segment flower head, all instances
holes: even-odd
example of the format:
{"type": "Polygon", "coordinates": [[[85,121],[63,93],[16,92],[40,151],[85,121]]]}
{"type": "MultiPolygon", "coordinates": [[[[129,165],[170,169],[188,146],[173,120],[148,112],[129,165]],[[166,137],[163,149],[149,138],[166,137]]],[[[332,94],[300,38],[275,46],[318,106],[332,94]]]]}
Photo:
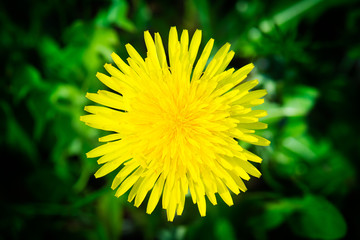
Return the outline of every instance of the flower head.
{"type": "Polygon", "coordinates": [[[267,114],[265,110],[252,110],[253,107],[264,102],[261,98],[266,94],[265,90],[249,91],[258,84],[257,79],[241,83],[255,65],[249,64],[236,71],[232,68],[225,71],[234,55],[228,43],[219,49],[211,61],[207,64],[213,46],[214,40],[209,40],[197,61],[196,60],[201,40],[201,31],[197,29],[190,42],[188,31],[184,29],[179,40],[176,28],[172,27],[169,34],[168,49],[168,60],[159,34],[155,33],[154,40],[147,30],[144,35],[148,55],[144,60],[129,43],[126,47],[129,56],[126,63],[113,52],[112,57],[118,68],[106,63],[105,68],[111,77],[98,72],[97,78],[114,92],[99,89],[98,93],[87,93],[87,98],[103,106],[86,106],[85,110],[91,114],[80,117],[82,121],[92,127],[113,132],[109,135],[100,138],[99,142],[108,142],[87,153],[88,158],[100,157],[97,162],[103,166],[95,173],[95,177],[101,177],[119,168],[111,187],[117,190],[115,195],[119,197],[131,189],[127,199],[138,207],[150,191],[147,209],[147,213],[151,214],[162,196],[162,206],[167,212],[168,221],[173,221],[175,214],[182,215],[185,202],[185,195],[189,192],[193,201],[198,207],[201,217],[206,215],[205,194],[212,204],[217,205],[216,192],[230,207],[233,203],[230,191],[236,194],[247,190],[243,180],[249,180],[249,174],[258,178],[261,174],[250,162],[261,162],[261,158],[243,148],[238,144],[238,140],[264,146],[269,145],[269,141],[254,134],[256,129],[265,129],[268,125],[257,120],[267,114]]]}

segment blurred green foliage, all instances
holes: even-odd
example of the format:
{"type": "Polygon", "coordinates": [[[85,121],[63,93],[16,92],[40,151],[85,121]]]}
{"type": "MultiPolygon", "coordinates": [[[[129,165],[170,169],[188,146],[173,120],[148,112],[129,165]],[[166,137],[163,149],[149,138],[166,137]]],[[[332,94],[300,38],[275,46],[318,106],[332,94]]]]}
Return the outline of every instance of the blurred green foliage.
{"type": "Polygon", "coordinates": [[[358,91],[360,87],[360,10],[358,1],[345,0],[255,1],[238,0],[226,1],[202,0],[169,1],[119,0],[91,1],[45,1],[34,0],[18,2],[1,1],[0,19],[1,79],[0,85],[1,147],[3,165],[1,177],[1,200],[0,239],[228,239],[360,239],[359,220],[359,187],[357,183],[358,160],[360,156],[358,113],[358,91]],[[203,29],[203,43],[213,36],[216,48],[229,41],[236,55],[230,66],[238,68],[249,62],[255,62],[256,69],[250,78],[259,78],[262,87],[268,90],[267,102],[259,107],[268,110],[269,115],[264,120],[270,127],[260,133],[272,141],[271,147],[251,149],[265,159],[259,167],[264,176],[260,179],[251,179],[248,183],[248,192],[234,197],[235,205],[229,208],[222,203],[212,207],[209,202],[207,216],[201,219],[195,206],[187,198],[184,214],[172,223],[167,222],[163,211],[158,207],[152,215],[147,215],[143,205],[138,209],[126,201],[126,197],[115,198],[109,186],[113,175],[95,181],[93,174],[97,168],[96,160],[85,158],[86,152],[98,145],[97,138],[105,134],[88,127],[78,120],[86,103],[85,94],[104,87],[94,78],[97,71],[103,71],[103,63],[111,62],[110,54],[114,51],[126,58],[124,45],[129,42],[144,55],[143,31],[159,32],[167,40],[169,28],[174,25],[193,31],[198,28],[203,29]]]}

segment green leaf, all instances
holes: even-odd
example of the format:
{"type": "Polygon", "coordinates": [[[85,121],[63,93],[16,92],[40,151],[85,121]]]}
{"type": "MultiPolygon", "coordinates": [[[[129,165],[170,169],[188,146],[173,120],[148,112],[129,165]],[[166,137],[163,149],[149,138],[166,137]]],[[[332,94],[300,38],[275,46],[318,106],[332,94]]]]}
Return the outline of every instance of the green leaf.
{"type": "Polygon", "coordinates": [[[297,199],[287,199],[279,199],[278,200],[264,203],[263,208],[264,206],[264,211],[260,215],[252,217],[249,221],[249,224],[255,229],[260,230],[270,230],[280,226],[287,218],[291,214],[292,214],[297,207],[298,206],[297,199]]]}
{"type": "Polygon", "coordinates": [[[233,227],[229,220],[224,218],[219,218],[221,219],[217,219],[215,223],[215,233],[216,239],[223,240],[235,240],[236,238],[235,232],[233,227]]]}
{"type": "Polygon", "coordinates": [[[176,227],[170,227],[172,228],[162,230],[159,235],[159,239],[162,240],[180,240],[184,239],[185,234],[186,232],[186,228],[183,226],[178,226],[176,227]]]}
{"type": "Polygon", "coordinates": [[[307,159],[313,159],[316,157],[316,153],[313,151],[311,149],[308,143],[309,143],[309,138],[306,134],[305,137],[300,138],[292,137],[288,137],[283,140],[283,147],[284,147],[290,151],[298,155],[299,157],[307,159]]]}
{"type": "Polygon", "coordinates": [[[53,90],[50,97],[50,101],[53,106],[58,110],[62,112],[67,113],[74,115],[79,111],[80,107],[84,105],[86,100],[84,97],[83,93],[79,91],[79,90],[76,86],[68,84],[58,84],[53,90]]]}
{"type": "Polygon", "coordinates": [[[316,98],[318,95],[318,91],[314,88],[313,88],[306,86],[297,86],[293,91],[289,91],[285,97],[284,98],[284,102],[283,111],[285,116],[293,117],[294,116],[304,116],[311,110],[314,105],[316,98]]]}
{"type": "Polygon", "coordinates": [[[106,28],[95,26],[93,34],[91,39],[88,44],[90,44],[86,48],[82,57],[81,62],[84,66],[86,68],[87,72],[91,74],[91,81],[94,81],[95,78],[93,74],[104,64],[104,60],[107,61],[111,61],[111,53],[116,50],[116,46],[119,42],[118,36],[115,30],[110,28],[106,28]]]}
{"type": "Polygon", "coordinates": [[[199,0],[197,1],[193,1],[197,9],[198,16],[201,24],[204,29],[211,29],[211,22],[210,22],[212,18],[210,16],[210,8],[209,4],[207,0],[199,0]]]}
{"type": "MultiPolygon", "coordinates": [[[[356,174],[354,166],[339,152],[329,150],[331,146],[330,146],[327,153],[323,155],[316,165],[309,166],[307,173],[303,176],[303,180],[305,184],[318,193],[327,195],[329,194],[344,195],[348,192],[351,187],[349,183],[353,182],[356,174]]],[[[319,149],[322,146],[318,144],[319,149]]]]}
{"type": "Polygon", "coordinates": [[[260,29],[264,32],[269,32],[273,30],[275,26],[281,26],[294,19],[299,18],[299,16],[311,10],[317,6],[315,5],[317,5],[323,1],[319,0],[304,0],[302,1],[296,2],[292,5],[289,6],[283,10],[278,12],[276,12],[276,14],[272,16],[272,19],[263,20],[259,25],[260,29]]]}
{"type": "Polygon", "coordinates": [[[15,102],[18,102],[27,96],[31,91],[36,90],[46,90],[50,86],[44,82],[41,77],[40,73],[36,68],[29,64],[27,64],[22,67],[19,68],[15,73],[15,75],[11,82],[11,86],[10,89],[13,94],[15,102]]]}
{"type": "Polygon", "coordinates": [[[127,18],[128,12],[129,7],[127,1],[121,0],[113,0],[109,10],[104,10],[99,12],[98,16],[96,17],[96,21],[98,24],[106,26],[110,24],[113,24],[127,31],[131,32],[135,30],[136,28],[134,24],[127,18]]]}
{"type": "Polygon", "coordinates": [[[324,198],[316,196],[308,195],[303,200],[303,205],[296,214],[293,215],[290,222],[293,231],[298,235],[306,238],[317,239],[337,239],[341,238],[345,236],[347,230],[347,226],[345,221],[343,217],[337,208],[331,203],[324,198]]]}
{"type": "Polygon", "coordinates": [[[119,239],[120,233],[121,235],[122,225],[122,201],[114,196],[112,192],[107,193],[109,194],[104,194],[100,200],[99,198],[98,207],[98,214],[102,222],[103,223],[107,233],[108,239],[119,239]]]}
{"type": "Polygon", "coordinates": [[[33,140],[29,136],[25,130],[23,126],[20,125],[13,112],[10,105],[6,102],[0,100],[0,116],[3,121],[3,124],[5,132],[3,132],[4,136],[0,140],[0,144],[4,138],[8,148],[10,146],[27,156],[30,161],[34,164],[37,163],[38,155],[37,149],[35,144],[33,140]]]}

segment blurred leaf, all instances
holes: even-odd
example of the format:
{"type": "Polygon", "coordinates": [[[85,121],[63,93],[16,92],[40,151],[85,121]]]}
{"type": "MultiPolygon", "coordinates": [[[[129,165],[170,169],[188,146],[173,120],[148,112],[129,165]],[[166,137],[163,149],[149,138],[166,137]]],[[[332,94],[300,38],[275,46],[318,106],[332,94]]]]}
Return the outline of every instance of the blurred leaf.
{"type": "Polygon", "coordinates": [[[136,27],[138,30],[146,28],[147,24],[152,18],[152,13],[147,5],[146,1],[144,0],[140,0],[135,3],[136,5],[134,6],[135,10],[134,19],[134,23],[136,27]]]}
{"type": "Polygon", "coordinates": [[[62,49],[54,39],[47,37],[43,37],[39,46],[39,51],[45,65],[46,72],[46,76],[49,80],[69,83],[87,87],[98,84],[98,81],[94,82],[95,74],[104,63],[104,59],[107,61],[112,61],[110,56],[114,49],[116,44],[118,44],[118,38],[114,29],[98,26],[93,23],[87,23],[80,21],[75,21],[63,34],[64,41],[66,44],[62,49]]]}
{"type": "Polygon", "coordinates": [[[83,94],[80,92],[78,88],[73,85],[67,84],[58,84],[53,90],[50,96],[50,101],[55,108],[59,111],[66,113],[70,115],[78,115],[79,110],[85,103],[86,99],[85,99],[83,94]]]}
{"type": "Polygon", "coordinates": [[[98,203],[99,204],[98,209],[98,213],[102,223],[105,227],[107,233],[108,239],[119,239],[119,237],[121,233],[123,220],[122,219],[122,201],[114,196],[112,192],[103,195],[100,199],[98,203]]]}
{"type": "Polygon", "coordinates": [[[304,198],[302,207],[296,214],[292,216],[290,223],[293,230],[297,235],[307,238],[316,239],[338,239],[344,237],[346,233],[347,229],[346,223],[343,217],[337,208],[332,204],[324,198],[321,197],[308,195],[304,198]]]}
{"type": "Polygon", "coordinates": [[[111,57],[111,53],[115,51],[116,46],[119,42],[118,34],[116,33],[114,29],[95,26],[93,29],[95,30],[92,37],[89,42],[89,44],[86,48],[81,60],[81,62],[85,67],[87,71],[91,76],[91,80],[95,80],[94,73],[100,69],[98,68],[104,64],[104,60],[108,62],[112,62],[111,57]]]}
{"type": "Polygon", "coordinates": [[[23,126],[20,125],[16,119],[13,112],[8,103],[1,101],[0,102],[1,117],[4,121],[4,134],[6,143],[5,146],[10,146],[20,152],[24,153],[33,163],[37,162],[38,153],[35,144],[25,131],[24,132],[23,126]]]}
{"type": "Polygon", "coordinates": [[[334,150],[330,151],[330,150],[320,157],[318,165],[312,165],[308,167],[306,173],[301,178],[304,183],[315,192],[320,193],[325,195],[334,194],[340,196],[346,194],[350,189],[354,183],[356,177],[356,173],[354,167],[349,162],[342,154],[334,150]]]}
{"type": "Polygon", "coordinates": [[[111,190],[104,188],[99,190],[86,194],[86,196],[83,196],[77,199],[72,203],[71,207],[73,210],[93,203],[96,201],[97,201],[97,203],[101,205],[106,195],[111,195],[111,190]]]}
{"type": "Polygon", "coordinates": [[[276,12],[277,13],[273,15],[271,19],[264,20],[259,24],[260,29],[264,32],[269,32],[273,30],[275,26],[281,26],[286,24],[286,23],[299,17],[299,15],[303,14],[308,11],[313,9],[316,5],[322,2],[322,0],[304,0],[296,2],[291,2],[291,5],[284,9],[284,10],[276,12]]]}
{"type": "Polygon", "coordinates": [[[273,125],[269,123],[275,123],[282,119],[285,115],[280,105],[276,103],[268,101],[261,105],[261,107],[254,107],[255,111],[257,109],[266,109],[268,115],[260,119],[263,121],[270,124],[270,126],[268,127],[275,126],[275,124],[273,125]]]}
{"type": "Polygon", "coordinates": [[[24,66],[20,66],[16,72],[11,82],[10,89],[13,95],[15,104],[19,104],[23,100],[25,103],[34,120],[33,129],[31,129],[35,140],[39,140],[39,139],[42,134],[46,124],[52,112],[49,108],[48,101],[48,94],[52,86],[42,78],[38,69],[31,65],[25,64],[24,66]]]}
{"type": "MultiPolygon", "coordinates": [[[[283,96],[283,105],[278,104],[270,101],[265,102],[265,103],[258,107],[253,108],[256,109],[266,109],[269,114],[265,117],[261,119],[268,123],[272,123],[280,121],[283,117],[299,117],[306,116],[313,107],[319,94],[315,88],[303,85],[299,85],[288,89],[283,96]]],[[[298,119],[288,120],[289,124],[293,125],[291,129],[296,126],[300,134],[300,132],[306,129],[306,124],[305,119],[297,118],[298,119]]],[[[270,91],[274,93],[274,90],[270,91]]],[[[266,80],[267,82],[271,80],[266,80]]]]}
{"type": "Polygon", "coordinates": [[[89,161],[82,153],[79,155],[83,155],[81,158],[81,168],[80,173],[78,179],[74,184],[73,187],[76,192],[80,192],[84,190],[87,186],[89,178],[93,176],[94,173],[98,167],[95,161],[89,161]]]}
{"type": "Polygon", "coordinates": [[[42,80],[40,73],[36,68],[31,65],[28,64],[24,66],[19,68],[15,73],[15,75],[11,82],[10,90],[13,94],[15,98],[15,102],[18,102],[27,96],[31,91],[36,90],[46,90],[49,86],[47,83],[42,80]]]}
{"type": "Polygon", "coordinates": [[[53,160],[54,164],[54,170],[58,177],[62,179],[62,180],[71,179],[71,175],[70,166],[68,159],[69,156],[67,152],[68,141],[71,136],[70,134],[63,130],[63,129],[67,129],[63,127],[62,128],[61,125],[67,127],[67,123],[62,123],[63,119],[55,124],[54,125],[55,134],[58,138],[56,142],[52,147],[51,158],[53,160]],[[61,128],[62,132],[60,134],[59,128],[61,128]]]}
{"type": "Polygon", "coordinates": [[[313,88],[306,86],[297,86],[297,87],[292,90],[293,91],[288,91],[284,97],[284,103],[283,107],[284,115],[287,116],[304,116],[310,111],[314,104],[317,96],[318,96],[318,91],[314,88],[313,88]]]}
{"type": "MultiPolygon", "coordinates": [[[[193,2],[197,10],[198,16],[199,19],[202,26],[202,28],[209,30],[203,34],[207,35],[209,31],[210,29],[211,31],[211,24],[210,20],[212,19],[210,16],[210,9],[209,5],[208,0],[194,0],[193,2]]],[[[204,36],[207,37],[209,36],[204,36]]]]}
{"type": "Polygon", "coordinates": [[[34,137],[36,140],[40,140],[40,139],[43,134],[46,127],[46,125],[54,115],[55,111],[54,109],[50,108],[49,107],[49,92],[45,91],[41,91],[41,92],[36,91],[31,93],[31,97],[27,98],[26,101],[27,106],[34,119],[34,137]]]}
{"type": "Polygon", "coordinates": [[[168,229],[166,229],[160,232],[159,237],[159,239],[164,240],[180,240],[185,239],[186,228],[182,226],[173,226],[168,229]]]}
{"type": "Polygon", "coordinates": [[[39,53],[43,60],[44,67],[46,77],[56,76],[59,78],[51,79],[53,82],[54,80],[62,77],[64,75],[62,74],[65,70],[65,67],[69,67],[67,65],[63,64],[63,58],[62,56],[63,54],[57,42],[53,39],[47,36],[43,36],[39,43],[38,47],[39,53]]]}
{"type": "Polygon", "coordinates": [[[129,9],[128,2],[124,0],[112,0],[112,3],[109,9],[100,11],[96,19],[96,23],[100,25],[107,26],[111,24],[113,24],[127,31],[131,32],[135,30],[136,28],[134,24],[127,18],[128,10],[129,9]]]}
{"type": "Polygon", "coordinates": [[[263,212],[259,215],[255,215],[249,220],[249,224],[257,231],[267,231],[275,228],[284,223],[287,219],[299,206],[298,199],[294,199],[290,198],[289,199],[283,198],[284,199],[279,199],[275,201],[271,201],[263,202],[262,209],[263,207],[263,212]]]}
{"type": "Polygon", "coordinates": [[[45,204],[54,203],[59,203],[65,201],[69,199],[72,191],[69,191],[70,184],[66,181],[64,181],[57,176],[53,171],[52,167],[40,166],[35,169],[34,174],[32,174],[25,180],[29,190],[32,186],[36,186],[31,193],[32,197],[36,200],[37,203],[47,203],[45,204]],[[63,192],[67,192],[66,196],[63,192]],[[56,186],[56,188],[53,187],[56,186]]]}
{"type": "Polygon", "coordinates": [[[348,51],[348,54],[349,58],[354,59],[359,59],[360,57],[360,45],[357,45],[355,46],[351,49],[348,51]]]}
{"type": "Polygon", "coordinates": [[[305,137],[301,138],[300,139],[295,137],[296,136],[294,133],[294,137],[288,137],[284,139],[282,143],[284,147],[285,148],[295,153],[301,157],[302,158],[309,159],[313,159],[317,157],[316,153],[313,151],[311,149],[309,145],[308,138],[305,137]]]}
{"type": "Polygon", "coordinates": [[[306,135],[308,130],[308,125],[305,117],[296,117],[298,116],[293,117],[285,118],[284,123],[282,135],[284,144],[285,144],[287,138],[306,138],[304,139],[298,139],[298,141],[303,141],[302,145],[303,144],[308,145],[306,146],[310,147],[308,142],[309,140],[308,135],[306,135]]]}
{"type": "Polygon", "coordinates": [[[236,238],[236,236],[232,225],[229,220],[224,218],[219,218],[221,219],[217,219],[215,223],[215,230],[214,228],[216,239],[223,240],[235,240],[236,238]]]}

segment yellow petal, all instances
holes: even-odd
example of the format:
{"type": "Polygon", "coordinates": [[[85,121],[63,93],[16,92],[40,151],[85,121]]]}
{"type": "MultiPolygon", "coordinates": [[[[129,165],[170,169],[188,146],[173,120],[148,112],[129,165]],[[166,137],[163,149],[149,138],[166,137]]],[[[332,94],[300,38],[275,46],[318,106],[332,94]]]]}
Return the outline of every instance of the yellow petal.
{"type": "Polygon", "coordinates": [[[121,140],[117,141],[104,144],[88,152],[86,155],[88,158],[92,158],[101,156],[111,152],[116,151],[118,146],[121,144],[121,140]]]}
{"type": "Polygon", "coordinates": [[[171,27],[169,35],[168,48],[169,52],[169,56],[170,66],[173,68],[178,61],[177,62],[179,55],[180,57],[180,44],[178,40],[178,36],[177,32],[176,27],[171,27]]]}
{"type": "Polygon", "coordinates": [[[195,67],[191,81],[194,81],[198,79],[202,73],[209,57],[214,44],[214,40],[212,39],[210,39],[206,45],[195,67]]]}
{"type": "Polygon", "coordinates": [[[106,136],[101,137],[99,138],[99,142],[108,142],[121,139],[122,137],[122,135],[117,133],[113,134],[110,134],[106,136]]]}
{"type": "Polygon", "coordinates": [[[232,171],[228,171],[229,174],[235,182],[238,187],[241,191],[245,192],[247,189],[244,183],[239,176],[232,171]]]}
{"type": "Polygon", "coordinates": [[[253,123],[240,123],[236,126],[239,128],[252,129],[258,130],[259,129],[265,129],[269,126],[265,123],[259,122],[255,122],[253,123]]]}
{"type": "Polygon", "coordinates": [[[211,61],[206,69],[204,74],[204,78],[210,78],[214,76],[214,75],[221,66],[230,48],[230,44],[228,43],[226,43],[220,48],[211,61]]]}
{"type": "Polygon", "coordinates": [[[131,58],[132,59],[141,67],[144,69],[146,69],[144,60],[141,56],[135,49],[131,44],[126,44],[125,46],[128,53],[131,58]]]}
{"type": "Polygon", "coordinates": [[[158,69],[162,68],[160,66],[159,60],[157,54],[156,47],[154,41],[149,32],[150,31],[145,31],[144,34],[145,43],[148,51],[148,59],[149,57],[151,64],[155,67],[153,68],[158,69]]]}
{"type": "Polygon", "coordinates": [[[201,30],[196,30],[192,38],[189,49],[189,61],[190,67],[192,67],[196,58],[199,48],[201,42],[202,32],[201,30]]]}
{"type": "Polygon", "coordinates": [[[102,177],[113,171],[121,165],[125,160],[121,158],[118,158],[118,159],[111,161],[105,164],[95,173],[95,177],[98,178],[102,177]]]}
{"type": "Polygon", "coordinates": [[[82,121],[86,123],[87,125],[91,124],[94,127],[100,129],[104,129],[115,130],[118,128],[117,124],[113,119],[102,116],[90,114],[91,115],[88,115],[80,116],[80,121],[82,121]]]}
{"type": "Polygon", "coordinates": [[[147,175],[138,190],[137,193],[135,200],[135,204],[134,205],[138,208],[145,198],[148,191],[152,188],[153,188],[154,184],[157,179],[159,175],[154,172],[155,173],[149,174],[147,175]]]}
{"type": "MultiPolygon", "coordinates": [[[[97,72],[96,76],[100,81],[110,88],[120,93],[121,93],[123,89],[122,90],[121,85],[119,81],[115,81],[115,79],[105,75],[106,74],[98,73],[97,72]]],[[[118,69],[117,71],[119,72],[118,69]]]]}
{"type": "Polygon", "coordinates": [[[153,188],[149,199],[146,212],[149,214],[151,214],[155,208],[159,200],[163,190],[164,184],[165,179],[163,175],[161,174],[153,188]]]}
{"type": "Polygon", "coordinates": [[[185,29],[184,29],[181,35],[180,42],[180,50],[181,48],[180,57],[181,59],[186,58],[184,57],[188,56],[189,40],[189,35],[187,30],[185,29]]]}
{"type": "Polygon", "coordinates": [[[143,171],[144,171],[143,168],[139,167],[136,171],[129,176],[122,182],[120,186],[116,192],[115,196],[118,197],[119,197],[125,193],[125,192],[131,188],[140,177],[143,171]]]}
{"type": "Polygon", "coordinates": [[[249,160],[254,162],[261,163],[262,161],[262,159],[258,156],[245,149],[243,150],[245,155],[249,160]]]}
{"type": "Polygon", "coordinates": [[[247,102],[251,102],[253,100],[257,99],[266,95],[267,93],[268,92],[264,89],[260,89],[262,90],[256,90],[251,92],[247,94],[243,97],[235,102],[235,104],[242,104],[247,102]]]}
{"type": "MultiPolygon", "coordinates": [[[[132,201],[135,197],[136,196],[137,196],[139,190],[141,190],[140,187],[143,182],[144,182],[144,178],[142,177],[141,176],[137,182],[136,180],[136,182],[131,189],[131,190],[128,196],[128,202],[132,202],[132,201]]],[[[134,205],[137,207],[139,206],[134,205]]]]}
{"type": "Polygon", "coordinates": [[[162,68],[166,68],[168,67],[167,62],[166,56],[162,41],[161,37],[159,33],[155,33],[155,41],[156,49],[160,64],[162,68]]]}
{"type": "Polygon", "coordinates": [[[242,104],[243,106],[249,108],[260,105],[264,103],[264,99],[255,99],[246,103],[242,104]]]}
{"type": "Polygon", "coordinates": [[[115,159],[123,159],[124,162],[130,158],[126,153],[125,155],[126,151],[124,149],[123,143],[116,148],[118,149],[110,153],[108,153],[103,156],[97,160],[97,163],[100,164],[106,163],[115,159]]]}
{"type": "MultiPolygon", "coordinates": [[[[100,92],[96,94],[92,93],[87,93],[86,96],[88,99],[95,102],[109,107],[121,110],[125,110],[125,105],[123,100],[119,94],[117,98],[113,98],[112,96],[106,94],[105,95],[103,91],[98,91],[100,92]]],[[[116,95],[115,93],[114,95],[116,95]]]]}
{"type": "Polygon", "coordinates": [[[233,58],[235,54],[235,52],[233,51],[229,51],[231,52],[227,53],[225,57],[215,74],[218,74],[224,71],[229,64],[233,58]]]}
{"type": "Polygon", "coordinates": [[[246,172],[255,177],[258,177],[258,179],[261,175],[260,171],[253,166],[252,164],[247,161],[239,161],[239,166],[243,168],[246,172]]]}
{"type": "Polygon", "coordinates": [[[136,169],[140,166],[139,165],[137,161],[133,159],[128,162],[130,164],[125,164],[125,165],[119,172],[115,177],[112,183],[112,185],[111,187],[113,190],[118,187],[121,182],[130,174],[136,169]]]}
{"type": "MultiPolygon", "coordinates": [[[[111,65],[113,64],[105,64],[104,67],[108,72],[110,74],[115,77],[119,79],[124,79],[124,75],[121,71],[116,68],[111,65]]],[[[101,73],[97,73],[97,76],[100,81],[105,80],[107,76],[106,75],[101,73]]]]}
{"type": "Polygon", "coordinates": [[[128,74],[130,70],[130,68],[117,54],[113,52],[111,55],[111,56],[115,63],[124,74],[128,74]]]}
{"type": "Polygon", "coordinates": [[[228,206],[232,206],[233,205],[233,201],[231,196],[229,192],[222,181],[220,179],[216,178],[216,183],[218,190],[218,192],[220,196],[223,200],[228,206]]]}

